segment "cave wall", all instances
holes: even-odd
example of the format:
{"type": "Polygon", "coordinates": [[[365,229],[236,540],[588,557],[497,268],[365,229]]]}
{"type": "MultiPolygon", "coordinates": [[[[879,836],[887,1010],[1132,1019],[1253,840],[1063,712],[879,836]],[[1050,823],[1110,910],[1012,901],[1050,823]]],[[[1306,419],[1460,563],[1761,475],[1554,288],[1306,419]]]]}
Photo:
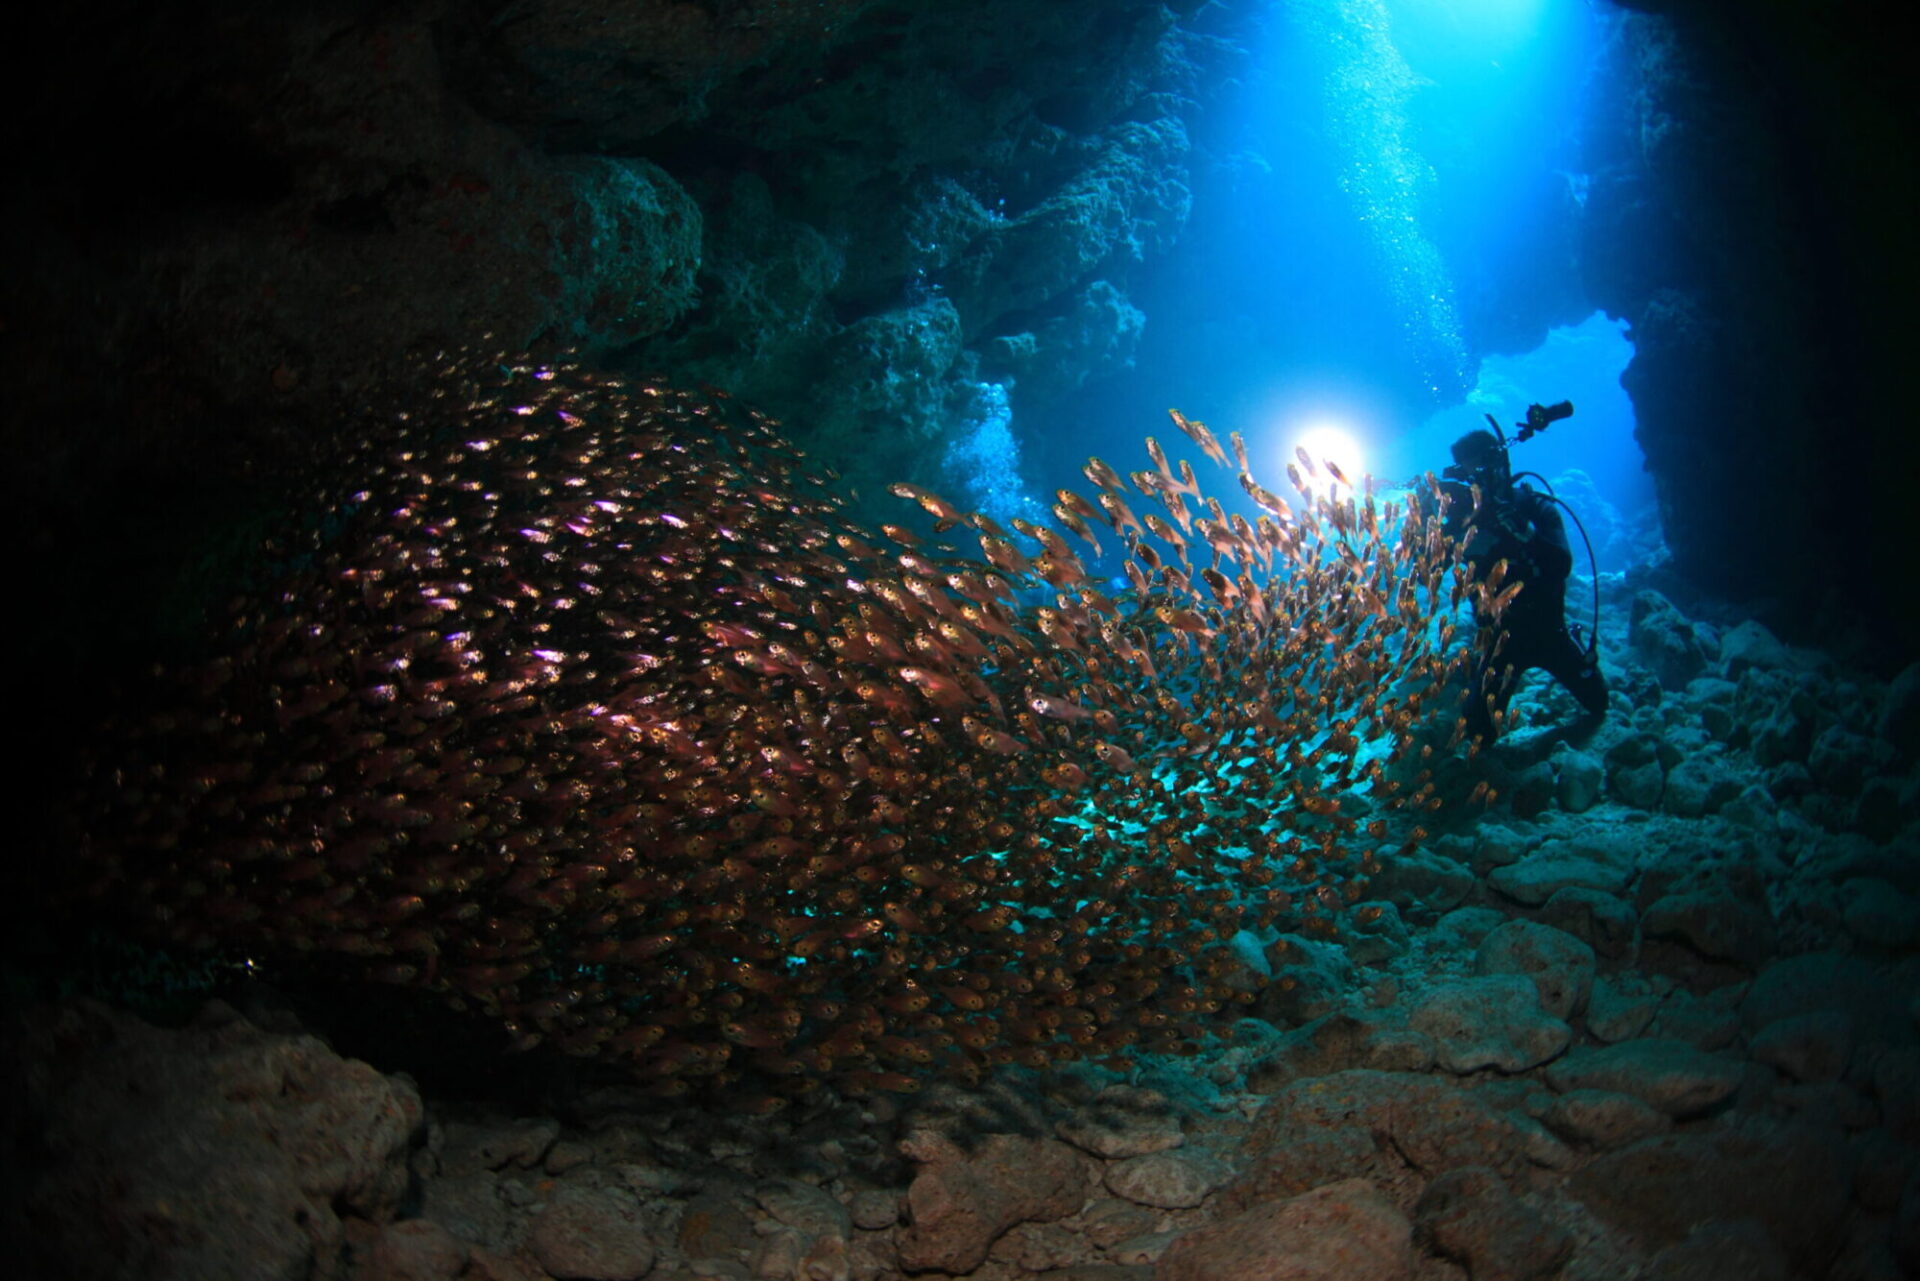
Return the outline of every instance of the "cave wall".
{"type": "MultiPolygon", "coordinates": [[[[946,444],[997,382],[1023,413],[1127,366],[1143,329],[1142,291],[1185,227],[1200,155],[1193,127],[1233,84],[1256,3],[979,0],[679,0],[587,6],[545,2],[143,6],[102,0],[18,24],[2,91],[9,157],[0,362],[7,384],[5,514],[31,622],[14,636],[62,723],[84,720],[69,706],[173,634],[183,638],[280,502],[278,479],[323,461],[366,404],[405,381],[409,355],[470,342],[556,351],[726,387],[784,417],[868,493],[889,478],[933,479],[946,444]]],[[[1775,625],[1804,636],[1865,616],[1884,647],[1913,649],[1915,603],[1904,586],[1910,414],[1901,385],[1916,272],[1906,246],[1914,189],[1901,79],[1862,2],[1818,9],[1768,2],[1734,16],[1690,0],[1635,0],[1605,65],[1620,104],[1584,140],[1592,179],[1577,241],[1587,295],[1632,323],[1637,356],[1628,377],[1678,568],[1704,589],[1760,607],[1775,625]]]]}
{"type": "Polygon", "coordinates": [[[1636,355],[1625,376],[1676,567],[1693,583],[1801,639],[1850,642],[1863,657],[1891,667],[1920,649],[1920,629],[1904,554],[1913,541],[1905,516],[1917,468],[1904,387],[1916,277],[1910,223],[1914,202],[1910,92],[1877,23],[1878,6],[1857,2],[1824,7],[1772,2],[1735,8],[1676,0],[1632,0],[1600,73],[1613,79],[1612,110],[1595,122],[1586,143],[1592,180],[1582,231],[1583,276],[1594,302],[1630,322],[1636,355]]]}
{"type": "Polygon", "coordinates": [[[1038,8],[1011,0],[665,0],[620,4],[314,1],[272,6],[217,0],[169,7],[102,0],[24,21],[9,45],[1,115],[13,164],[0,257],[8,286],[0,336],[9,456],[4,507],[32,620],[15,635],[59,725],[81,725],[122,673],[191,638],[295,486],[409,385],[415,355],[461,346],[583,352],[594,362],[720,386],[776,414],[870,496],[888,479],[928,479],[990,379],[1026,401],[1059,396],[1128,360],[1144,319],[1129,297],[1131,278],[1178,237],[1188,209],[1187,127],[1233,43],[1183,24],[1199,0],[1061,0],[1038,8]]]}
{"type": "Polygon", "coordinates": [[[1037,9],[1007,0],[958,6],[906,0],[361,5],[336,1],[291,7],[211,3],[158,13],[133,4],[96,4],[86,26],[51,23],[24,40],[7,119],[25,179],[11,207],[7,270],[18,296],[6,356],[37,404],[68,411],[79,447],[39,460],[29,493],[127,452],[129,412],[176,456],[203,449],[213,416],[247,422],[249,454],[269,453],[275,433],[321,432],[324,415],[395,381],[410,354],[477,340],[542,352],[576,348],[597,361],[728,387],[879,479],[930,479],[923,461],[984,378],[1012,385],[1015,398],[1054,397],[1128,361],[1143,318],[1128,298],[1129,277],[1178,238],[1189,208],[1187,120],[1198,107],[1218,42],[1180,25],[1197,0],[1064,0],[1037,9]]]}
{"type": "Polygon", "coordinates": [[[1200,107],[1206,61],[1217,51],[1160,4],[1070,3],[1037,7],[991,0],[974,5],[880,7],[849,27],[827,68],[784,60],[742,77],[709,99],[707,115],[655,142],[710,213],[699,308],[671,331],[617,353],[620,362],[722,384],[783,416],[869,487],[894,478],[941,484],[944,447],[977,416],[984,381],[1006,386],[1017,415],[1130,361],[1145,318],[1130,297],[1137,276],[1177,241],[1190,211],[1189,120],[1200,107]]]}

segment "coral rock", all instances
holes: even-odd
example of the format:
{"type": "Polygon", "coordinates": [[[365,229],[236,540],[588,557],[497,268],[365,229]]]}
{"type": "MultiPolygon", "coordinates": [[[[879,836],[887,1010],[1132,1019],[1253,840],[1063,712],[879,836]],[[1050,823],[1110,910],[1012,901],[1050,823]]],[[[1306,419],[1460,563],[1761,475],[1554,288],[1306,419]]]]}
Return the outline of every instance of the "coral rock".
{"type": "Polygon", "coordinates": [[[627,1281],[644,1275],[653,1265],[656,1249],[640,1216],[638,1203],[631,1195],[612,1190],[562,1186],[534,1220],[529,1244],[542,1267],[553,1276],[571,1281],[627,1281]]]}
{"type": "Polygon", "coordinates": [[[1629,1094],[1673,1117],[1684,1117],[1706,1111],[1730,1096],[1742,1082],[1744,1070],[1738,1061],[1705,1053],[1687,1044],[1674,1040],[1640,1039],[1596,1049],[1579,1049],[1547,1069],[1547,1077],[1556,1090],[1599,1089],[1629,1094]]]}
{"type": "Polygon", "coordinates": [[[50,1156],[21,1199],[35,1229],[21,1236],[63,1275],[250,1281],[339,1276],[343,1260],[342,1212],[379,1222],[394,1215],[408,1184],[406,1153],[423,1115],[413,1087],[334,1054],[314,1038],[262,1032],[216,1001],[188,1028],[167,1032],[89,1001],[31,1015],[19,1032],[26,1084],[19,1136],[50,1156]]]}
{"type": "Polygon", "coordinates": [[[913,1143],[909,1154],[924,1162],[909,1189],[907,1198],[909,1225],[899,1237],[901,1265],[910,1271],[968,1272],[982,1264],[995,1240],[1017,1223],[1055,1221],[1081,1208],[1087,1183],[1081,1162],[1070,1147],[1056,1141],[996,1135],[988,1137],[977,1152],[969,1156],[947,1141],[913,1143]]]}
{"type": "Polygon", "coordinates": [[[1409,1015],[1409,1027],[1433,1039],[1439,1064],[1450,1072],[1465,1073],[1491,1066],[1510,1072],[1522,1071],[1557,1057],[1570,1043],[1571,1030],[1566,1023],[1542,1010],[1538,986],[1528,977],[1504,974],[1458,981],[1435,989],[1416,1004],[1409,1015]]]}
{"type": "Polygon", "coordinates": [[[1328,1185],[1285,1201],[1258,1205],[1234,1216],[1188,1232],[1175,1241],[1158,1266],[1156,1281],[1402,1281],[1412,1275],[1411,1223],[1366,1180],[1352,1179],[1328,1185]]]}
{"type": "Polygon", "coordinates": [[[1430,1184],[1413,1210],[1418,1236],[1444,1256],[1464,1261],[1474,1281],[1533,1281],[1553,1274],[1571,1257],[1574,1241],[1569,1232],[1550,1223],[1514,1195],[1496,1172],[1482,1167],[1464,1167],[1444,1174],[1430,1184]]]}

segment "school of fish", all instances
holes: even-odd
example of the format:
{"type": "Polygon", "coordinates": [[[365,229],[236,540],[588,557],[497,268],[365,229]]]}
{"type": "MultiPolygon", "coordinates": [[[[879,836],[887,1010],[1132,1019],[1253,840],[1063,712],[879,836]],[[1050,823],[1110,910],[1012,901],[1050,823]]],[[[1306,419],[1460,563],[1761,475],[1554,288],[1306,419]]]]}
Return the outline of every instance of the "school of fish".
{"type": "Polygon", "coordinates": [[[1447,618],[1465,588],[1430,489],[1378,503],[1370,484],[1330,500],[1314,459],[1299,456],[1292,503],[1256,482],[1237,432],[1228,452],[1202,423],[1172,415],[1190,441],[1237,477],[1257,515],[1229,512],[1149,438],[1150,471],[1087,462],[1088,493],[1057,491],[1057,529],[1017,520],[1012,531],[904,483],[900,525],[859,526],[836,482],[759,415],[730,401],[523,359],[461,355],[443,360],[434,400],[382,429],[314,499],[326,516],[276,549],[287,578],[234,604],[215,659],[167,677],[171,710],[127,719],[90,767],[78,839],[87,893],[164,939],[414,986],[501,1021],[513,1041],[619,1062],[659,1094],[717,1093],[735,1107],[771,1111],[820,1086],[909,1091],[935,1072],[976,1078],[997,1065],[1194,1049],[1215,1015],[1255,999],[1235,934],[1276,929],[1333,937],[1367,914],[1364,882],[1379,860],[1418,843],[1440,800],[1417,728],[1454,722],[1448,689],[1467,648],[1447,618]]]}

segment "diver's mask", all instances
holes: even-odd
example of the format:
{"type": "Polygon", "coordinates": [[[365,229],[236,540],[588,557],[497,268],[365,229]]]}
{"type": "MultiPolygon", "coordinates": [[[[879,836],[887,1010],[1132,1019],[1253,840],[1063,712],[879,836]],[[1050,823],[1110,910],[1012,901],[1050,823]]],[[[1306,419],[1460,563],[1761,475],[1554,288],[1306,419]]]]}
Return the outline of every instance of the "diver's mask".
{"type": "Polygon", "coordinates": [[[1443,479],[1481,488],[1483,495],[1499,495],[1505,492],[1510,482],[1510,472],[1504,452],[1473,463],[1455,463],[1444,467],[1441,473],[1443,479]]]}

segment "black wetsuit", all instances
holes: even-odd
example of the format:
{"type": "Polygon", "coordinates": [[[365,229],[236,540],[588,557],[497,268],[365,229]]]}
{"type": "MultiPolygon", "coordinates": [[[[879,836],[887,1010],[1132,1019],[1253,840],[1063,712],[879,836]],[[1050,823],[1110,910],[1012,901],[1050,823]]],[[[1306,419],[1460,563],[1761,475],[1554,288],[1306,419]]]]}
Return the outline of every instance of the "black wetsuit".
{"type": "Polygon", "coordinates": [[[1500,559],[1508,563],[1501,590],[1518,581],[1525,584],[1508,605],[1497,630],[1477,602],[1474,616],[1480,632],[1470,673],[1470,695],[1466,709],[1468,732],[1490,741],[1496,736],[1493,712],[1504,712],[1523,672],[1536,667],[1546,671],[1570,691],[1591,716],[1603,716],[1608,704],[1607,687],[1596,665],[1573,638],[1566,626],[1564,596],[1572,561],[1565,525],[1552,499],[1521,484],[1508,486],[1503,497],[1490,496],[1476,515],[1468,488],[1459,484],[1449,510],[1448,531],[1465,536],[1465,550],[1474,582],[1482,582],[1500,559]]]}

